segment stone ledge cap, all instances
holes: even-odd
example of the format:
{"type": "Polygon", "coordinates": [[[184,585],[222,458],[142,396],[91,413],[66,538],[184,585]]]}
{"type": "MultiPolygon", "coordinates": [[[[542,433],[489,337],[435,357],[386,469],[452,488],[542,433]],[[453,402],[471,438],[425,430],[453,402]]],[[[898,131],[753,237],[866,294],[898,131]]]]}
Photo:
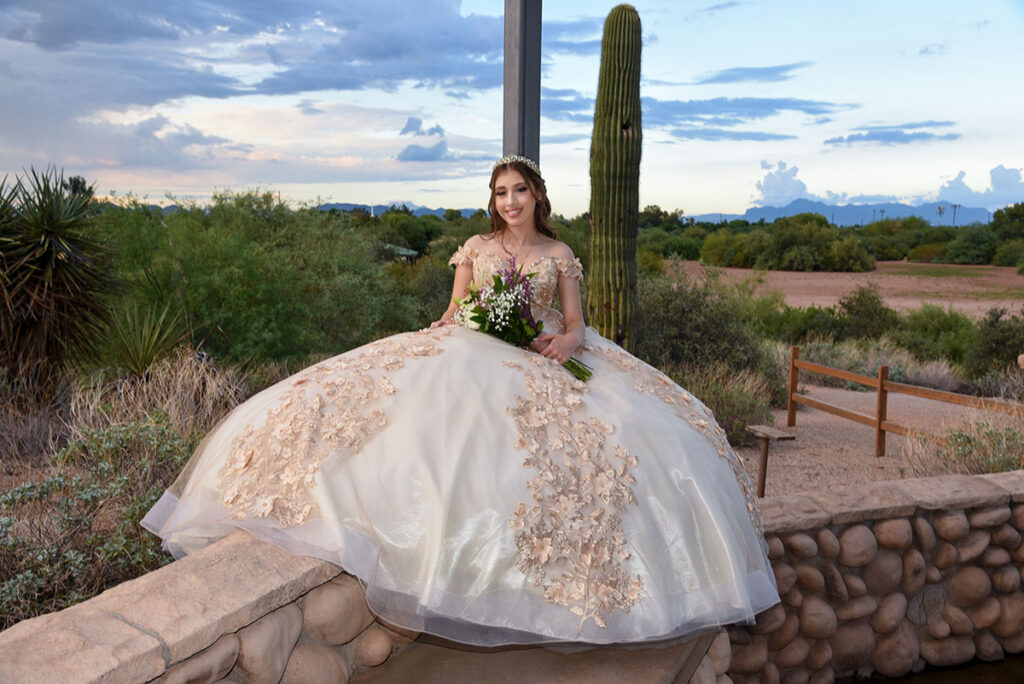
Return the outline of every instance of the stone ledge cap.
{"type": "Polygon", "coordinates": [[[845,524],[877,519],[910,516],[916,508],[915,501],[892,482],[883,482],[845,487],[827,491],[820,494],[807,495],[823,509],[832,513],[832,524],[845,524]]]}
{"type": "Polygon", "coordinates": [[[902,480],[891,483],[917,503],[918,508],[929,510],[938,510],[962,508],[971,508],[1004,504],[1010,502],[1010,492],[1006,489],[980,477],[964,475],[945,476],[902,480]]]}
{"type": "Polygon", "coordinates": [[[157,638],[103,610],[97,609],[87,601],[61,611],[21,621],[0,633],[0,681],[22,684],[52,684],[56,682],[144,682],[159,676],[166,667],[166,647],[157,638]]]}
{"type": "Polygon", "coordinates": [[[984,474],[977,476],[977,477],[1003,489],[1010,493],[1011,501],[1015,503],[1024,502],[1024,470],[1016,470],[1007,472],[984,474]]]}
{"type": "Polygon", "coordinates": [[[790,495],[765,498],[759,500],[765,534],[782,534],[813,529],[828,524],[831,520],[832,514],[807,497],[790,495]]]}
{"type": "Polygon", "coordinates": [[[295,599],[340,573],[340,568],[320,559],[292,554],[272,544],[257,539],[242,531],[236,531],[227,537],[197,552],[147,574],[111,588],[86,603],[91,606],[119,616],[162,639],[168,645],[169,663],[176,663],[208,647],[223,634],[234,632],[295,599]]]}

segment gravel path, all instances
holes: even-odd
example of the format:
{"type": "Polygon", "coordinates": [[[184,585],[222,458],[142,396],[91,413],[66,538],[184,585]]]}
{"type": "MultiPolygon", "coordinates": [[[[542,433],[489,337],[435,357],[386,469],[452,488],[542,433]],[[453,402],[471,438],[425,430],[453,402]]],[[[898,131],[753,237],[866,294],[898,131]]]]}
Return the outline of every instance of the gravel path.
{"type": "MultiPolygon", "coordinates": [[[[774,426],[796,435],[796,440],[775,442],[770,445],[766,496],[819,491],[861,483],[927,475],[921,469],[920,448],[913,444],[909,453],[907,440],[899,435],[887,433],[886,457],[874,457],[874,432],[873,428],[818,410],[799,406],[795,428],[786,427],[786,410],[774,410],[774,426]]],[[[899,424],[929,432],[942,433],[966,421],[984,419],[1000,425],[1019,424],[1020,419],[906,395],[890,394],[888,400],[888,419],[899,424]]],[[[875,413],[876,394],[810,385],[801,387],[802,392],[816,399],[871,415],[875,413]]],[[[759,445],[737,449],[745,468],[756,485],[760,451],[759,445]]]]}

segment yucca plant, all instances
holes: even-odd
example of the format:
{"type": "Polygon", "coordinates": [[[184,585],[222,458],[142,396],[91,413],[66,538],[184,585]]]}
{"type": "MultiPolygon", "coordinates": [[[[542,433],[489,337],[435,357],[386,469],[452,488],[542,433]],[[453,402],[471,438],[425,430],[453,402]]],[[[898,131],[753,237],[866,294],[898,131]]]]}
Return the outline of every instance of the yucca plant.
{"type": "Polygon", "coordinates": [[[133,375],[143,377],[154,363],[167,356],[189,336],[179,313],[172,313],[169,303],[158,314],[156,309],[149,307],[141,309],[137,301],[132,301],[119,311],[114,313],[104,324],[96,329],[95,338],[99,357],[105,353],[113,365],[133,375]]]}
{"type": "Polygon", "coordinates": [[[95,214],[90,206],[90,196],[72,191],[66,184],[62,172],[49,167],[44,173],[31,168],[24,179],[16,179],[14,185],[0,184],[0,353],[0,362],[11,386],[19,388],[30,396],[46,396],[52,388],[56,375],[68,354],[88,344],[93,322],[103,318],[103,296],[114,283],[107,267],[108,250],[94,237],[95,214]]]}

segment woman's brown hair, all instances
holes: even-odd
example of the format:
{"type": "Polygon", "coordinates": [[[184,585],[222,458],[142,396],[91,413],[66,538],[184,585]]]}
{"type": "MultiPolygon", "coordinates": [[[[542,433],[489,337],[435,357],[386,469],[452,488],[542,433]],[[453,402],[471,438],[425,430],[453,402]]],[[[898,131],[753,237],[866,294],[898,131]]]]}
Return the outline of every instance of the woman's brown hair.
{"type": "Polygon", "coordinates": [[[489,185],[491,191],[488,206],[488,212],[491,218],[492,228],[489,236],[496,236],[507,229],[507,225],[496,209],[495,194],[495,181],[500,174],[508,170],[515,170],[523,177],[537,201],[534,213],[536,228],[540,234],[553,239],[558,239],[550,220],[551,214],[551,205],[547,194],[545,182],[540,175],[526,164],[520,161],[511,160],[504,163],[500,163],[494,167],[489,185]]]}

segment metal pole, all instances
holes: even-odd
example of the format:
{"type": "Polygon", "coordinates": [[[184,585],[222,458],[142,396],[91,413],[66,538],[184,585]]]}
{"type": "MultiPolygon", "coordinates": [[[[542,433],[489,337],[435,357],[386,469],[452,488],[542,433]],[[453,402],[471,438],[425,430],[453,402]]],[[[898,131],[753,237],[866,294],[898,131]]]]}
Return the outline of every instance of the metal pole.
{"type": "Polygon", "coordinates": [[[503,155],[521,154],[539,162],[540,90],[542,0],[505,0],[504,45],[503,155]]]}

